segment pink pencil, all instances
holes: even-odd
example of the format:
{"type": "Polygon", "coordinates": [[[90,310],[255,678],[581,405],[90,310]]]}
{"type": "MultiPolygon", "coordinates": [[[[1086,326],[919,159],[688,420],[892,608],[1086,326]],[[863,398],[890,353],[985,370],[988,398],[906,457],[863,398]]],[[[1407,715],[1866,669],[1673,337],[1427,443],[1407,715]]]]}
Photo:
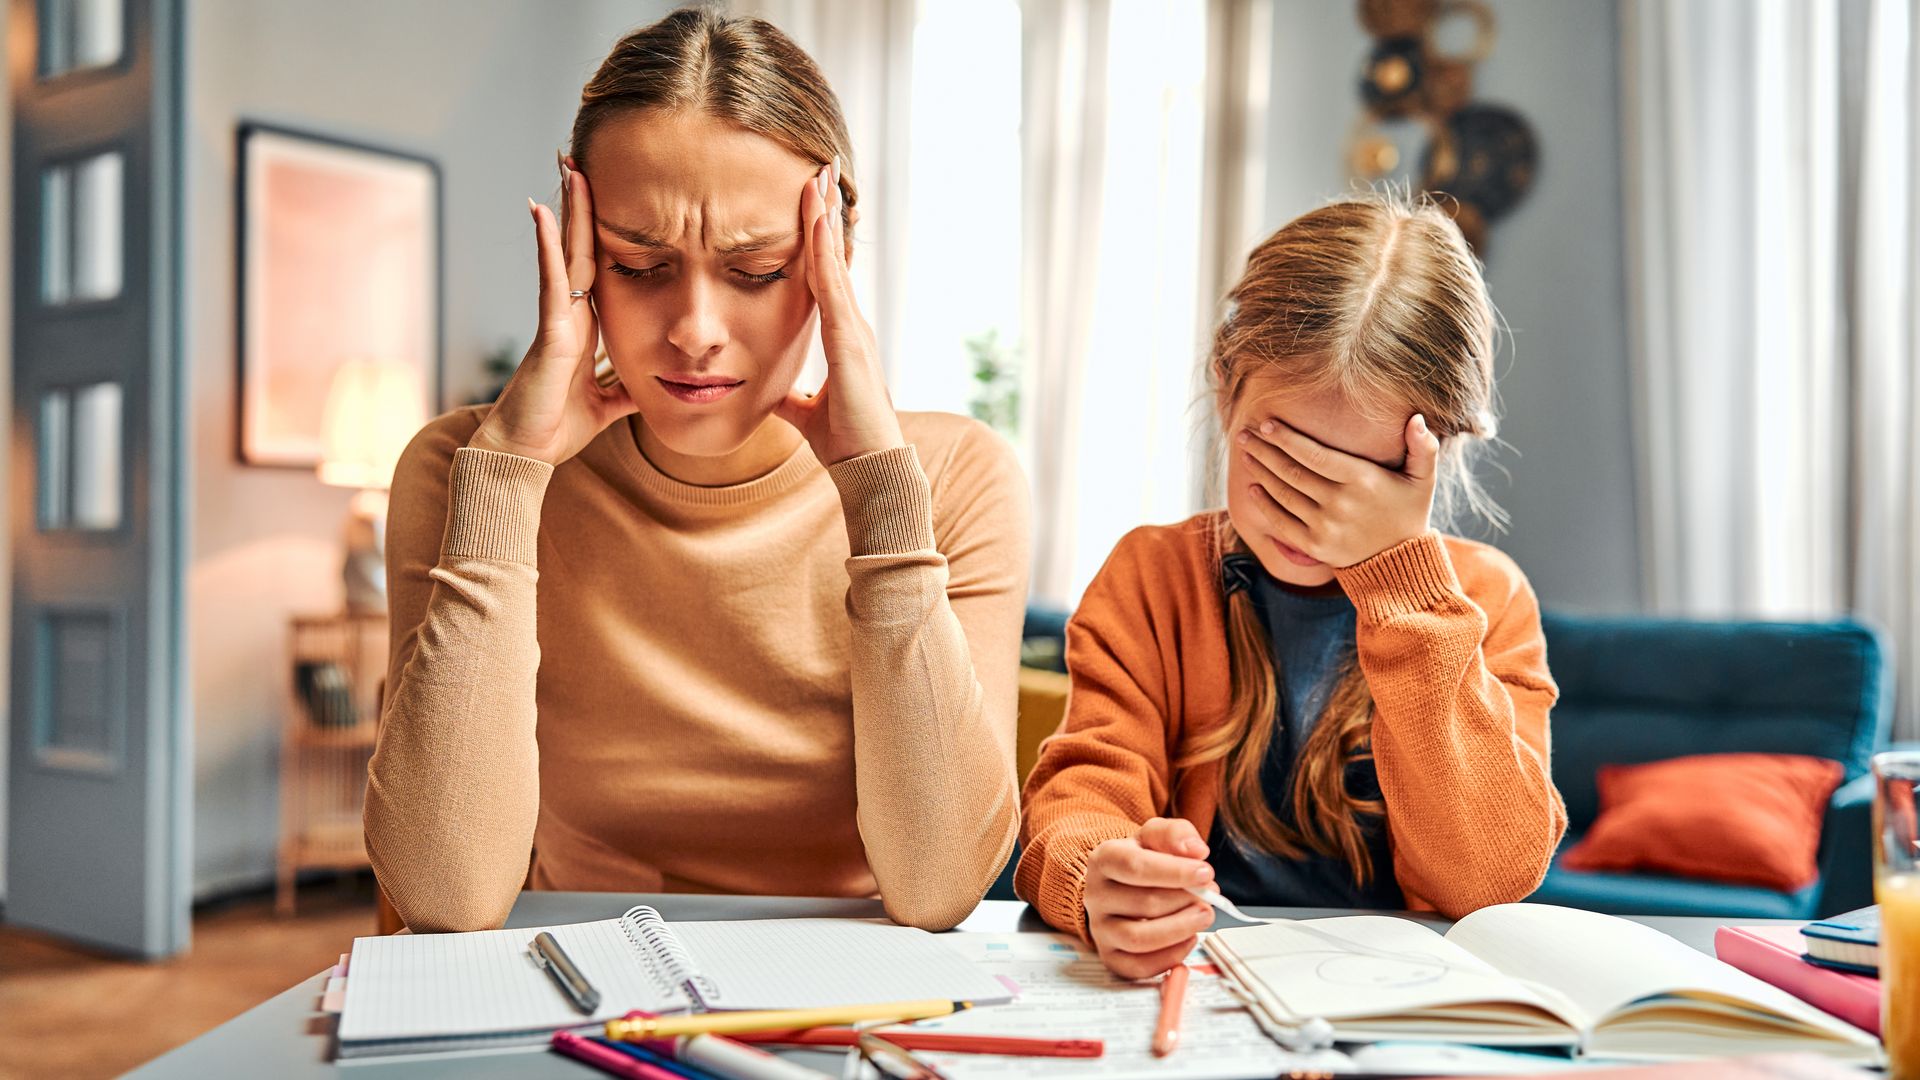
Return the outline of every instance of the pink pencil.
{"type": "Polygon", "coordinates": [[[566,1031],[557,1031],[552,1037],[551,1048],[564,1055],[574,1058],[612,1075],[631,1080],[683,1080],[679,1076],[667,1070],[595,1043],[590,1040],[566,1031]]]}

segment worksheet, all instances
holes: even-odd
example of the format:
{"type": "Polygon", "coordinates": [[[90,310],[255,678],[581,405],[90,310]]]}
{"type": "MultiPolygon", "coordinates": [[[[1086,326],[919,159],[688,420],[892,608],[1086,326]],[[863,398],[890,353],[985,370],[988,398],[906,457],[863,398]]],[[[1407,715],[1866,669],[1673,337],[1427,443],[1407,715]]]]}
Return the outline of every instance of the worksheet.
{"type": "Polygon", "coordinates": [[[1100,1058],[1057,1058],[916,1052],[952,1080],[993,1080],[1035,1077],[1097,1077],[1103,1080],[1187,1080],[1280,1075],[1291,1069],[1312,1067],[1332,1071],[1352,1068],[1349,1058],[1332,1050],[1310,1055],[1289,1053],[1262,1032],[1244,1006],[1229,992],[1215,967],[1197,950],[1187,961],[1193,967],[1177,1051],[1165,1058],[1153,1058],[1150,1047],[1161,1005],[1157,984],[1127,982],[1108,972],[1090,947],[1064,934],[965,934],[943,935],[942,940],[960,950],[1016,992],[1015,1001],[913,1024],[916,1030],[1061,1039],[1100,1039],[1106,1050],[1100,1058]]]}

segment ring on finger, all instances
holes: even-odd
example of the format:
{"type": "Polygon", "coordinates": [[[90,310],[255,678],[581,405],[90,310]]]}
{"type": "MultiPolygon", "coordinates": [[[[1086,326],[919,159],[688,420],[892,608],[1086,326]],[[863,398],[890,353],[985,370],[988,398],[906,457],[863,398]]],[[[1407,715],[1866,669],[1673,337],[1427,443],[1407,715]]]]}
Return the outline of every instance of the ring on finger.
{"type": "Polygon", "coordinates": [[[571,290],[568,295],[572,299],[577,300],[583,298],[588,295],[588,290],[571,290]]]}

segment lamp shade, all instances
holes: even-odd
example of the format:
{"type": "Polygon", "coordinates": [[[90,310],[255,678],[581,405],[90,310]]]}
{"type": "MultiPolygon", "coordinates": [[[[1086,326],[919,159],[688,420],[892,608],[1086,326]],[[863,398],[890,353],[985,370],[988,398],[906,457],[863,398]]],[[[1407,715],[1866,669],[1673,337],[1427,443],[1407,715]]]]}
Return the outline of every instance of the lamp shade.
{"type": "Polygon", "coordinates": [[[341,365],[334,376],[323,414],[324,454],[318,469],[319,480],[330,485],[367,489],[387,489],[403,448],[428,419],[419,369],[405,365],[367,361],[350,361],[341,365]]]}

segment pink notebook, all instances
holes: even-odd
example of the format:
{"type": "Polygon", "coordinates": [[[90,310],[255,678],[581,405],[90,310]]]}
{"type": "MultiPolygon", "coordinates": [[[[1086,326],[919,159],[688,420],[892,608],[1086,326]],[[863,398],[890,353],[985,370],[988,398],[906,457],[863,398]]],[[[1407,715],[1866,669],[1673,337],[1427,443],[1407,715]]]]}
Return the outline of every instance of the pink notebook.
{"type": "Polygon", "coordinates": [[[1802,939],[1797,926],[1723,926],[1716,931],[1715,948],[1719,960],[1778,987],[1814,1006],[1877,1036],[1880,1032],[1881,989],[1877,978],[1818,967],[1802,959],[1802,939]]]}

